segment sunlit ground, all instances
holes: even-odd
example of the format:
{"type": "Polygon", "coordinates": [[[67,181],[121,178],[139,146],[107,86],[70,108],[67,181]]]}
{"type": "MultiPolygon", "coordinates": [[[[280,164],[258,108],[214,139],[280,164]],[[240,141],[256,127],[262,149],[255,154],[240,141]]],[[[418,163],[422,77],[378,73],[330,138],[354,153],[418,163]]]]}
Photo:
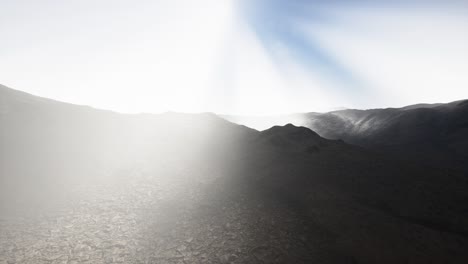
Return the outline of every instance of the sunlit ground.
{"type": "MultiPolygon", "coordinates": [[[[247,263],[282,261],[296,258],[277,250],[297,240],[291,252],[304,249],[294,228],[306,226],[290,210],[274,203],[268,205],[261,195],[248,189],[242,182],[249,170],[241,164],[249,164],[247,147],[254,134],[247,128],[240,129],[212,115],[183,115],[170,113],[160,116],[130,116],[95,112],[93,117],[81,119],[81,108],[74,120],[79,123],[77,130],[66,126],[56,115],[53,134],[47,134],[22,158],[42,161],[28,165],[32,172],[25,171],[24,182],[18,176],[23,164],[15,161],[14,153],[10,154],[11,161],[4,171],[12,173],[16,178],[4,177],[4,182],[10,184],[12,192],[3,192],[0,220],[0,263],[247,263]],[[67,136],[61,141],[56,138],[57,132],[67,136]]],[[[36,128],[36,133],[41,134],[42,128],[36,128]]],[[[10,145],[19,146],[13,139],[10,145]]]]}

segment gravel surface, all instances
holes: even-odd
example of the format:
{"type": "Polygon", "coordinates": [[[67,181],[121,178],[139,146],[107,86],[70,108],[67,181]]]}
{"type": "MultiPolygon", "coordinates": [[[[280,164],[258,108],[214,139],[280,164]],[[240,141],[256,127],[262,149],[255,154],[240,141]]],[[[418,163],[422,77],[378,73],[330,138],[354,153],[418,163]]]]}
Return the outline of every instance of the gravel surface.
{"type": "Polygon", "coordinates": [[[240,194],[229,195],[227,189],[221,186],[213,187],[213,180],[197,180],[172,176],[161,178],[135,171],[112,180],[76,186],[70,191],[68,196],[47,209],[30,209],[14,216],[1,216],[0,221],[0,264],[14,263],[196,263],[283,263],[292,260],[296,262],[307,262],[311,260],[308,256],[310,243],[302,237],[296,235],[290,226],[308,228],[292,215],[271,207],[240,194]]]}

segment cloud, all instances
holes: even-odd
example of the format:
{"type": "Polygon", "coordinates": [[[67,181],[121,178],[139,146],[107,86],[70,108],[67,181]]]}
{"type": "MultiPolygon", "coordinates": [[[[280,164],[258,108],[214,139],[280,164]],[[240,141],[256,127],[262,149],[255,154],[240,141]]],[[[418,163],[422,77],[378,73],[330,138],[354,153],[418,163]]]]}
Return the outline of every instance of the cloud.
{"type": "Polygon", "coordinates": [[[212,100],[207,89],[214,73],[220,50],[233,19],[233,8],[230,1],[205,0],[201,1],[176,0],[174,1],[109,1],[49,2],[38,5],[31,4],[38,12],[27,11],[30,5],[18,6],[13,5],[4,13],[10,12],[11,19],[3,18],[9,26],[0,27],[2,36],[10,41],[0,43],[3,58],[0,62],[1,82],[13,87],[40,95],[74,103],[85,104],[126,112],[157,112],[170,110],[191,112],[206,111],[205,102],[212,100]],[[24,20],[15,19],[21,16],[24,20]],[[31,13],[31,18],[25,15],[31,13]],[[26,7],[25,11],[19,7],[26,7]]]}
{"type": "Polygon", "coordinates": [[[378,93],[361,107],[397,106],[421,102],[444,102],[468,98],[468,76],[464,73],[468,67],[468,17],[463,10],[452,9],[416,8],[405,9],[393,8],[349,8],[345,10],[328,10],[330,16],[334,16],[335,22],[331,24],[312,25],[300,24],[304,33],[327,49],[339,61],[360,78],[364,80],[378,93]]]}
{"type": "MultiPolygon", "coordinates": [[[[441,102],[468,98],[468,78],[465,72],[468,67],[468,26],[466,10],[461,4],[433,6],[422,4],[369,4],[364,1],[327,4],[305,1],[290,2],[278,0],[254,20],[249,21],[239,3],[252,5],[252,1],[219,0],[129,1],[45,1],[20,0],[0,5],[0,34],[5,41],[0,42],[0,70],[3,84],[39,95],[69,102],[126,112],[160,112],[165,111],[202,112],[207,111],[238,114],[270,114],[313,111],[325,111],[339,106],[360,108],[394,106],[423,102],[441,102]]],[[[269,5],[270,1],[259,1],[264,5],[269,5]]]]}
{"type": "Polygon", "coordinates": [[[214,87],[227,87],[230,96],[224,103],[230,103],[230,108],[224,113],[234,113],[244,115],[252,114],[257,115],[285,114],[294,112],[321,111],[329,110],[330,105],[344,105],[347,101],[339,94],[335,92],[341,88],[336,87],[336,83],[325,78],[318,72],[312,71],[296,60],[289,47],[279,44],[269,51],[263,44],[260,36],[245,22],[239,22],[232,36],[229,47],[225,52],[231,56],[223,57],[222,71],[219,75],[219,83],[214,87]]]}

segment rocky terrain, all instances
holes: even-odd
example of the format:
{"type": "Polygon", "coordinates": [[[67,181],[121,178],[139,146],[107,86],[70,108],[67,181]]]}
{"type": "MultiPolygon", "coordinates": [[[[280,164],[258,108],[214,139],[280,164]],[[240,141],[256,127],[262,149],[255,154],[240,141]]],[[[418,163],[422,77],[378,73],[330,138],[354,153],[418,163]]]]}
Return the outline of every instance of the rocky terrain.
{"type": "Polygon", "coordinates": [[[175,175],[172,179],[153,177],[135,169],[126,173],[127,178],[118,180],[119,182],[77,186],[58,202],[54,200],[53,208],[28,208],[13,215],[3,215],[0,219],[0,263],[257,263],[282,263],[293,260],[300,262],[318,258],[316,254],[309,253],[305,235],[299,236],[300,230],[308,227],[292,211],[252,200],[246,195],[238,193],[230,194],[228,190],[222,187],[217,191],[223,193],[206,192],[207,186],[198,181],[188,183],[187,178],[175,175]]]}
{"type": "Polygon", "coordinates": [[[340,140],[327,140],[308,128],[291,125],[277,126],[261,132],[228,122],[212,114],[196,114],[126,115],[58,102],[0,87],[0,181],[0,263],[466,263],[468,240],[467,194],[468,182],[466,175],[454,169],[425,167],[413,162],[401,160],[381,152],[352,145],[340,140]]]}

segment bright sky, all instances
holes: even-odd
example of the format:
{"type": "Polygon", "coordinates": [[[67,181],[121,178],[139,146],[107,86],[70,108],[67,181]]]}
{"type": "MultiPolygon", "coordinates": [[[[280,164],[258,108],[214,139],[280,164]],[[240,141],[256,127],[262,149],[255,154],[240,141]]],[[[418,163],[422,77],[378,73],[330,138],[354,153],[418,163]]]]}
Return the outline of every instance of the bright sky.
{"type": "Polygon", "coordinates": [[[396,106],[425,102],[446,102],[468,98],[468,5],[466,1],[360,1],[262,0],[99,0],[0,0],[0,83],[16,89],[57,100],[123,112],[213,112],[227,114],[272,114],[329,110],[338,107],[366,108],[396,106]]]}

